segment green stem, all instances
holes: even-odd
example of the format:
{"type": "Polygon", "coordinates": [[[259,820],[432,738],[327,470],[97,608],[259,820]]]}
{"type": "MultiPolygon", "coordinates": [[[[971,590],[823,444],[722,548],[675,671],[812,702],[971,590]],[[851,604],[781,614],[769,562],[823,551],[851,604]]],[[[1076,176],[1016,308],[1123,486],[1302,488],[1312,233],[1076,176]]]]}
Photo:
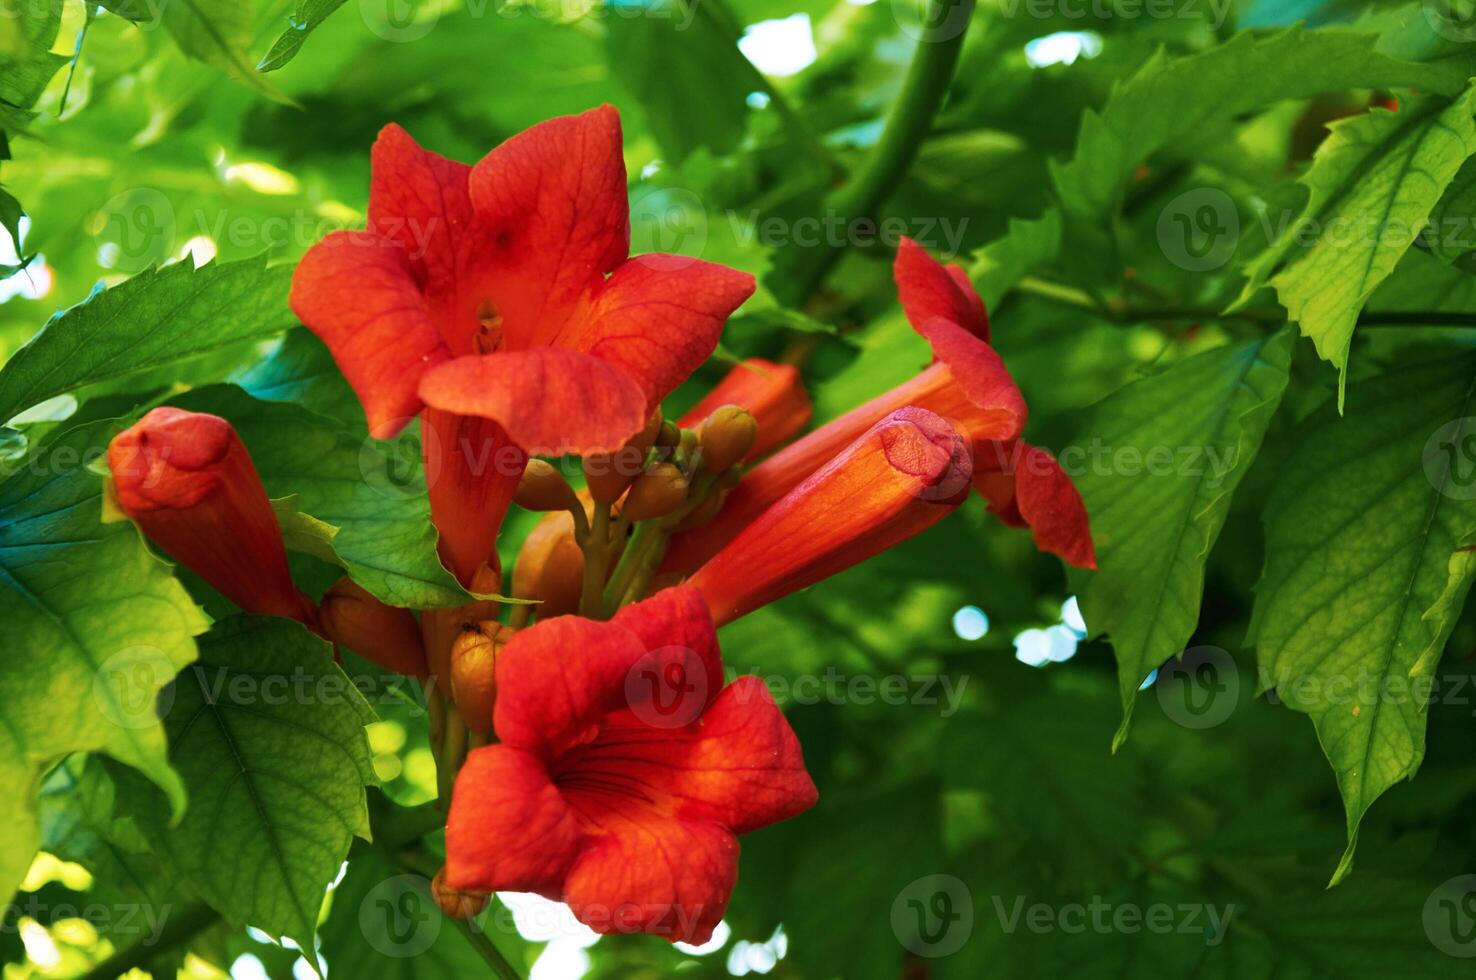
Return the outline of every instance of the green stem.
{"type": "Polygon", "coordinates": [[[637,525],[634,533],[630,539],[620,561],[611,575],[602,595],[603,607],[612,611],[619,608],[640,558],[641,553],[650,546],[650,542],[658,533],[658,521],[645,521],[637,525]]]}
{"type": "Polygon", "coordinates": [[[437,773],[438,795],[443,810],[448,810],[456,776],[466,755],[468,744],[468,732],[464,722],[454,706],[448,705],[446,725],[446,734],[441,751],[437,758],[437,773]]]}
{"type": "MultiPolygon", "coordinates": [[[[948,25],[934,38],[925,33],[918,44],[900,93],[890,107],[878,143],[854,176],[826,200],[826,209],[846,223],[871,216],[891,194],[913,162],[946,99],[976,0],[929,0],[924,15],[925,32],[936,25],[948,25]]],[[[817,290],[843,253],[841,248],[819,247],[802,251],[793,279],[795,286],[791,301],[801,303],[817,290]]]]}
{"type": "Polygon", "coordinates": [[[579,611],[582,616],[598,619],[605,618],[602,598],[612,543],[610,536],[610,506],[596,501],[589,532],[580,543],[584,554],[583,583],[579,611]]]}

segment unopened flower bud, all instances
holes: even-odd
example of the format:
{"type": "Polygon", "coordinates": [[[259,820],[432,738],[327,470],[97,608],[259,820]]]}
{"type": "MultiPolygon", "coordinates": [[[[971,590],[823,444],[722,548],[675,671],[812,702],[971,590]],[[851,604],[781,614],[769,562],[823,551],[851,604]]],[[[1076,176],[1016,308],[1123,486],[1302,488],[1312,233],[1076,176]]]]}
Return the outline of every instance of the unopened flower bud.
{"type": "MultiPolygon", "coordinates": [[[[420,626],[424,650],[430,672],[444,683],[448,680],[447,673],[452,646],[458,634],[466,628],[484,620],[495,620],[499,606],[496,600],[480,599],[457,607],[424,610],[421,615],[420,626]]],[[[500,572],[484,562],[476,571],[467,587],[470,592],[483,595],[499,593],[501,586],[500,572]]]]}
{"type": "Polygon", "coordinates": [[[452,644],[450,675],[451,692],[459,713],[469,731],[484,734],[492,730],[496,691],[495,676],[495,657],[517,631],[494,621],[487,621],[463,630],[452,644]]]}
{"type": "Polygon", "coordinates": [[[161,406],[112,439],[107,454],[117,504],[162,551],[206,580],[227,598],[248,612],[281,616],[312,624],[315,614],[311,603],[292,583],[281,531],[263,484],[243,443],[225,418],[161,406]]]}
{"type": "Polygon", "coordinates": [[[441,868],[435,875],[431,884],[433,898],[443,913],[451,919],[465,920],[474,918],[484,910],[490,898],[490,892],[454,889],[448,886],[445,881],[445,869],[441,868]]]}
{"type": "Polygon", "coordinates": [[[663,424],[661,415],[658,411],[650,417],[644,429],[616,453],[586,457],[583,464],[587,485],[594,500],[603,503],[613,503],[641,473],[646,456],[663,424]]]}
{"type": "Polygon", "coordinates": [[[680,426],[695,429],[716,410],[727,405],[741,406],[754,416],[758,428],[757,439],[746,455],[743,462],[751,462],[786,444],[803,430],[811,419],[812,407],[796,367],[751,357],[735,367],[696,405],[677,421],[680,426]]]}
{"type": "Polygon", "coordinates": [[[580,506],[577,496],[559,469],[545,460],[530,459],[520,481],[514,500],[519,506],[527,510],[543,512],[565,510],[580,506]]]}
{"type": "Polygon", "coordinates": [[[419,627],[414,616],[409,610],[386,605],[346,576],[332,586],[324,596],[320,605],[320,622],[324,635],[331,641],[349,649],[380,666],[408,676],[426,677],[428,670],[419,627]]]}
{"type": "Polygon", "coordinates": [[[719,473],[729,470],[745,458],[755,443],[758,433],[756,421],[750,413],[741,407],[729,405],[718,408],[703,422],[699,435],[703,466],[710,472],[719,473]]]}
{"type": "Polygon", "coordinates": [[[680,532],[690,530],[701,526],[711,521],[721,512],[724,501],[724,494],[714,487],[705,499],[681,520],[674,530],[680,532]]]}
{"type": "Polygon", "coordinates": [[[513,597],[538,600],[540,604],[536,611],[541,619],[571,613],[577,610],[581,595],[584,563],[583,553],[575,538],[572,516],[567,513],[550,513],[529,533],[520,550],[513,568],[513,597]]]}
{"type": "Polygon", "coordinates": [[[621,516],[634,522],[663,517],[673,512],[687,500],[688,481],[680,469],[672,463],[659,463],[643,474],[633,485],[621,508],[621,516]]]}
{"type": "Polygon", "coordinates": [[[668,420],[663,422],[658,432],[655,445],[666,448],[674,448],[679,444],[681,436],[681,428],[678,424],[668,420]]]}

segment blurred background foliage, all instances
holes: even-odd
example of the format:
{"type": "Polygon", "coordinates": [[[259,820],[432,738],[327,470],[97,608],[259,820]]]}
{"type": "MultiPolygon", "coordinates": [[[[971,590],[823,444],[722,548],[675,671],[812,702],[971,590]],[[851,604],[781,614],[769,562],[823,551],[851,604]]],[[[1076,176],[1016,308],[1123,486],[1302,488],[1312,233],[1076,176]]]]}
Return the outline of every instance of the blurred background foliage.
{"type": "MultiPolygon", "coordinates": [[[[1336,377],[1302,345],[1291,368],[1295,382],[1234,502],[1210,560],[1195,643],[1229,650],[1241,669],[1238,701],[1225,723],[1201,730],[1176,723],[1151,691],[1141,696],[1131,737],[1109,752],[1121,716],[1112,650],[1087,632],[1060,565],[971,503],[944,525],[871,563],[729,626],[721,639],[732,668],[777,679],[839,677],[816,702],[787,705],[822,794],[815,812],[745,839],[741,878],[726,924],[709,950],[674,949],[645,937],[591,938],[537,910],[494,914],[493,941],[535,977],[790,977],[1179,976],[1390,977],[1469,976],[1469,962],[1436,953],[1421,916],[1438,883],[1476,867],[1475,688],[1431,707],[1428,755],[1417,780],[1395,787],[1362,824],[1358,870],[1334,890],[1324,890],[1345,840],[1339,792],[1307,721],[1262,696],[1245,639],[1264,543],[1259,520],[1295,423],[1331,393],[1336,377]],[[1006,927],[1016,901],[1234,906],[1229,936],[1006,927]],[[969,942],[949,957],[919,958],[900,943],[895,907],[913,881],[942,873],[966,883],[974,915],[969,942]],[[891,705],[845,693],[849,681],[892,675],[947,678],[960,697],[891,705]]],[[[806,373],[821,421],[911,375],[927,357],[896,305],[886,246],[854,244],[814,296],[793,296],[794,246],[762,233],[763,221],[823,214],[828,192],[874,148],[914,50],[918,8],[908,0],[640,0],[504,3],[348,4],[284,47],[278,36],[334,4],[257,1],[232,14],[243,69],[179,30],[130,23],[128,3],[60,3],[44,72],[24,37],[0,36],[0,58],[45,80],[5,91],[3,188],[27,213],[11,264],[30,263],[0,284],[0,358],[14,354],[50,315],[155,264],[268,256],[288,264],[330,229],[363,223],[371,144],[379,127],[394,120],[436,151],[468,162],[535,121],[610,101],[623,113],[636,249],[694,253],[759,274],[766,288],[732,322],[719,357],[672,399],[668,415],[693,401],[734,359],[815,343],[806,373]],[[294,56],[267,74],[249,65],[297,45],[294,56]]],[[[1001,253],[974,254],[989,243],[1029,241],[1021,225],[1054,209],[1048,162],[1072,157],[1083,115],[1160,51],[1180,57],[1215,48],[1239,28],[1360,23],[1396,39],[1420,8],[1317,0],[1178,3],[1176,16],[1151,18],[1082,3],[1027,15],[1024,0],[986,0],[975,13],[948,100],[910,170],[879,211],[972,268],[987,294],[1001,253]]],[[[1326,121],[1365,106],[1375,91],[1287,101],[1217,119],[1160,149],[1130,183],[1113,227],[1073,226],[1045,264],[1060,283],[1096,295],[1214,305],[1239,289],[1231,270],[1189,271],[1167,260],[1154,238],[1161,205],[1188,187],[1219,186],[1239,202],[1288,196],[1326,121]]],[[[107,928],[53,912],[93,903],[182,908],[190,890],[158,867],[98,762],[73,758],[48,779],[42,795],[44,849],[0,932],[6,978],[78,975],[113,947],[107,928]]],[[[1058,448],[1081,431],[1087,408],[1136,378],[1264,329],[1249,323],[1120,322],[1017,288],[1007,278],[991,302],[995,341],[1032,406],[1031,441],[1058,448]]],[[[158,371],[93,386],[31,417],[136,402],[168,387],[235,381],[260,398],[294,401],[362,431],[362,418],[317,341],[297,327],[281,338],[230,345],[158,371]]],[[[332,893],[320,940],[330,976],[473,976],[480,963],[449,928],[421,958],[392,960],[365,943],[354,909],[389,872],[370,855],[354,859],[332,893]]],[[[307,963],[258,934],[215,926],[152,963],[153,975],[306,977],[307,963]]],[[[369,739],[387,796],[408,805],[434,796],[434,770],[414,696],[382,692],[369,739]]],[[[1415,253],[1379,298],[1385,309],[1465,304],[1472,279],[1415,253]]],[[[1425,344],[1468,348],[1476,334],[1414,329],[1368,337],[1354,372],[1369,373],[1425,344]]],[[[1476,621],[1463,617],[1442,667],[1444,686],[1476,676],[1476,621]]],[[[503,544],[510,558],[530,521],[510,522],[503,544]]]]}

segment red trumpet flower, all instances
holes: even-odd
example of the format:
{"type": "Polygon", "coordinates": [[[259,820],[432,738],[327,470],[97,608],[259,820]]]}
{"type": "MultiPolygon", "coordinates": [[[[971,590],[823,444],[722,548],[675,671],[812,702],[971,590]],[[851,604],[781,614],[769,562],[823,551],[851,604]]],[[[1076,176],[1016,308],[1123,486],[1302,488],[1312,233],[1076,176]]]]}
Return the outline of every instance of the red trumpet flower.
{"type": "Polygon", "coordinates": [[[733,368],[700,402],[678,420],[678,425],[684,428],[695,428],[717,409],[727,405],[735,405],[749,411],[757,424],[757,438],[744,461],[759,459],[793,439],[808,425],[812,414],[812,406],[796,367],[757,358],[749,358],[733,368]]]}
{"type": "Polygon", "coordinates": [[[917,376],[838,418],[778,452],[750,471],[729,495],[720,514],[708,524],[674,536],[662,567],[665,572],[686,573],[706,562],[760,514],[850,444],[870,426],[903,406],[913,405],[941,415],[972,443],[978,474],[990,460],[1013,459],[1019,446],[1032,462],[1022,477],[1020,467],[989,464],[995,475],[978,486],[992,504],[1001,500],[1008,482],[1023,478],[1019,513],[992,507],[1006,519],[1016,517],[1031,525],[1038,546],[1082,567],[1096,567],[1086,511],[1072,483],[1048,453],[1017,440],[1027,415],[1024,401],[995,350],[987,343],[990,326],[981,300],[958,265],[943,267],[911,240],[904,239],[893,268],[899,295],[910,324],[931,343],[936,361],[917,376]]]}
{"type": "Polygon", "coordinates": [[[306,254],[293,277],[293,310],[326,344],[365,408],[373,436],[390,438],[427,405],[427,474],[433,511],[451,564],[464,583],[493,552],[490,546],[521,473],[521,464],[499,453],[506,443],[531,454],[611,453],[640,431],[654,406],[712,353],[726,318],[755,289],[752,276],[715,264],[660,253],[630,258],[626,181],[618,113],[606,105],[579,115],[551,119],[505,141],[472,167],[426,152],[396,125],[385,127],[373,149],[368,230],[333,232],[306,254]]]}
{"type": "Polygon", "coordinates": [[[598,932],[650,932],[673,941],[706,942],[721,919],[736,879],[739,848],[736,836],[796,815],[813,805],[817,797],[794,734],[759,678],[746,677],[725,688],[714,626],[700,593],[680,586],[623,609],[608,623],[569,616],[547,619],[517,634],[496,659],[495,744],[471,751],[456,781],[447,824],[446,882],[452,889],[533,891],[568,903],[577,917],[598,932]]]}
{"type": "Polygon", "coordinates": [[[970,449],[964,438],[936,414],[914,407],[895,411],[763,513],[692,576],[688,584],[702,591],[719,625],[844,570],[922,532],[952,512],[968,495],[972,470],[970,449]]]}
{"type": "Polygon", "coordinates": [[[107,454],[116,499],[122,510],[169,556],[201,576],[227,598],[248,612],[287,617],[312,625],[315,619],[312,603],[293,584],[279,524],[251,458],[232,426],[219,416],[160,406],[112,439],[107,454]]]}

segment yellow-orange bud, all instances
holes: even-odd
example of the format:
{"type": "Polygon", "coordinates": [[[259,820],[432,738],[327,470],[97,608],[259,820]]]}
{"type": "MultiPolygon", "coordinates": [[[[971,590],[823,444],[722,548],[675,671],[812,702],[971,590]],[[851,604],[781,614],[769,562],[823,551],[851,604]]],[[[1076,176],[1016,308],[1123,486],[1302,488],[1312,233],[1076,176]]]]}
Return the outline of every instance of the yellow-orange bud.
{"type": "Polygon", "coordinates": [[[492,621],[487,621],[464,630],[454,640],[451,652],[450,680],[452,697],[468,730],[483,735],[492,730],[496,691],[495,674],[495,661],[498,653],[517,631],[492,621]]]}
{"type": "MultiPolygon", "coordinates": [[[[420,616],[421,637],[430,672],[444,684],[448,681],[447,672],[452,645],[458,634],[467,627],[482,621],[496,618],[499,607],[497,601],[480,599],[458,607],[426,610],[420,616]]],[[[500,592],[501,576],[499,571],[484,562],[472,577],[467,590],[480,595],[500,592]]]]}
{"type": "Polygon", "coordinates": [[[663,517],[673,512],[687,500],[688,481],[680,469],[672,463],[658,463],[641,476],[633,485],[621,508],[621,516],[635,522],[663,517]]]}
{"type": "Polygon", "coordinates": [[[603,503],[612,503],[640,476],[647,454],[664,424],[658,411],[649,418],[644,429],[630,440],[623,448],[612,454],[594,455],[584,459],[583,468],[588,488],[594,500],[603,503]]]}
{"type": "Polygon", "coordinates": [[[575,538],[572,516],[567,513],[550,513],[529,533],[520,550],[513,568],[514,597],[541,601],[535,612],[543,619],[577,611],[582,589],[584,555],[575,538]]]}
{"type": "Polygon", "coordinates": [[[566,510],[579,506],[578,498],[559,469],[545,460],[531,458],[522,476],[513,501],[526,510],[544,512],[566,510]]]}
{"type": "Polygon", "coordinates": [[[726,405],[717,409],[703,422],[699,435],[703,465],[711,473],[721,473],[740,463],[749,453],[755,443],[758,433],[757,422],[748,411],[735,405],[726,405]]]}

